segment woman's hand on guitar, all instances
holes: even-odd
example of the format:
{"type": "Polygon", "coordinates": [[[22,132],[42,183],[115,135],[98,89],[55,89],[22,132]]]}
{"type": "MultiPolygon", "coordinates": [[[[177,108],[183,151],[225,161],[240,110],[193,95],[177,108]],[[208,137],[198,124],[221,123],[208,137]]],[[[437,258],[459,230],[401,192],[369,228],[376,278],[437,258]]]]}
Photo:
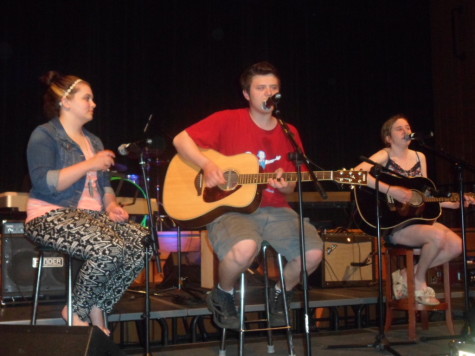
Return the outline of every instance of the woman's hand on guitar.
{"type": "Polygon", "coordinates": [[[471,194],[464,194],[464,207],[469,207],[471,205],[475,205],[475,197],[474,199],[473,193],[469,193],[471,194]]]}
{"type": "MultiPolygon", "coordinates": [[[[459,209],[460,207],[460,201],[458,198],[457,201],[450,201],[442,202],[440,207],[454,209],[459,209]]],[[[464,195],[464,207],[467,208],[471,205],[475,205],[475,199],[472,192],[464,195]]]]}
{"type": "Polygon", "coordinates": [[[404,204],[411,202],[413,195],[413,191],[409,189],[399,186],[391,186],[388,190],[387,195],[389,195],[395,199],[396,200],[404,204]]]}
{"type": "Polygon", "coordinates": [[[467,196],[467,194],[464,196],[465,200],[464,200],[467,208],[470,205],[475,205],[475,199],[473,195],[473,192],[472,194],[468,194],[467,196]]]}

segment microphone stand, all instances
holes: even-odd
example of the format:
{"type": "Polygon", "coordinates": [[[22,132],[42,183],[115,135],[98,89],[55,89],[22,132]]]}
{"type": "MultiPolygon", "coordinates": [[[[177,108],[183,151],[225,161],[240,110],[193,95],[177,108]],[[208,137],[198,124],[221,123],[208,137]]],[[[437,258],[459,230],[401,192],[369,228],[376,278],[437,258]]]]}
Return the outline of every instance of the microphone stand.
{"type": "MultiPolygon", "coordinates": [[[[387,339],[384,332],[384,324],[383,317],[384,313],[383,296],[382,262],[382,236],[381,232],[380,199],[379,185],[381,172],[391,173],[402,177],[404,177],[363,156],[359,157],[364,161],[373,165],[373,175],[375,178],[375,188],[376,221],[378,250],[378,266],[379,270],[378,291],[378,334],[374,343],[372,344],[359,345],[355,344],[341,345],[328,345],[326,349],[357,348],[364,348],[362,347],[373,348],[382,352],[387,351],[396,356],[401,356],[398,352],[391,347],[391,343],[387,339]]],[[[408,345],[415,344],[415,342],[407,341],[409,342],[401,342],[393,343],[393,345],[408,345]]],[[[388,280],[386,283],[390,283],[388,280]]]]}
{"type": "Polygon", "coordinates": [[[149,191],[148,177],[147,172],[146,163],[143,150],[140,154],[140,164],[142,171],[148,211],[149,223],[151,234],[151,238],[144,242],[146,250],[145,257],[145,310],[142,318],[145,322],[145,356],[151,356],[150,349],[150,309],[151,311],[150,290],[149,261],[152,251],[157,260],[157,263],[160,264],[158,236],[155,224],[153,217],[153,213],[149,191]]]}
{"type": "MultiPolygon", "coordinates": [[[[470,311],[469,290],[467,259],[466,215],[465,208],[463,203],[464,197],[464,170],[467,169],[475,173],[475,166],[446,152],[441,148],[437,148],[429,146],[422,140],[418,140],[419,145],[437,155],[452,163],[456,169],[459,192],[460,204],[460,221],[462,240],[462,254],[463,262],[464,284],[464,326],[462,329],[461,335],[455,336],[427,337],[421,337],[422,342],[423,341],[442,339],[448,338],[453,339],[450,343],[450,348],[456,348],[458,343],[459,344],[469,341],[473,344],[475,341],[473,332],[475,327],[475,325],[470,325],[470,319],[474,320],[475,312],[470,311]],[[469,336],[471,336],[472,340],[467,340],[469,336]],[[461,341],[457,342],[457,338],[462,339],[461,341]]],[[[450,298],[452,296],[445,296],[446,298],[450,298]]]]}
{"type": "MultiPolygon", "coordinates": [[[[145,356],[151,356],[150,349],[150,313],[151,309],[150,292],[149,260],[153,254],[157,260],[159,272],[161,271],[160,260],[159,245],[157,231],[153,217],[153,212],[149,190],[149,177],[147,173],[147,166],[144,152],[147,145],[140,150],[139,164],[141,168],[147,205],[150,233],[150,237],[143,240],[145,251],[144,259],[145,264],[145,303],[144,312],[141,317],[145,323],[145,356]]],[[[144,135],[146,135],[154,114],[151,114],[148,119],[144,129],[144,135]]],[[[143,291],[132,291],[138,293],[144,293],[143,291]]],[[[157,199],[157,206],[159,203],[157,199]]]]}
{"type": "Polygon", "coordinates": [[[303,198],[302,187],[301,166],[303,162],[308,170],[313,182],[323,199],[327,199],[327,194],[324,190],[310,165],[310,161],[301,148],[295,139],[294,135],[290,131],[288,125],[281,119],[280,112],[277,107],[277,102],[274,102],[274,111],[273,113],[293,147],[295,151],[289,153],[289,159],[294,160],[297,168],[298,205],[299,221],[300,248],[301,262],[301,267],[302,283],[304,295],[304,325],[305,335],[306,355],[312,356],[309,320],[310,320],[309,315],[308,278],[306,266],[304,225],[303,214],[303,198]]]}

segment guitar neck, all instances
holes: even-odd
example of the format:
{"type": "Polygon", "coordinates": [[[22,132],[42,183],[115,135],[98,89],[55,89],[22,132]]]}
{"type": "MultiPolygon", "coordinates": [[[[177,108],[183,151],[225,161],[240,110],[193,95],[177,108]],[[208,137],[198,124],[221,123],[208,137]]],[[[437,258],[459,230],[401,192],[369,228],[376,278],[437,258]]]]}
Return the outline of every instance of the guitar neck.
{"type": "MultiPolygon", "coordinates": [[[[440,202],[438,203],[445,202],[458,202],[460,201],[460,197],[458,193],[454,193],[449,197],[424,197],[424,201],[427,202],[440,202]]],[[[467,196],[474,197],[475,195],[475,193],[466,193],[467,196]]]]}
{"type": "MultiPolygon", "coordinates": [[[[241,174],[239,177],[239,184],[267,184],[269,179],[278,177],[276,173],[259,173],[255,174],[241,174]]],[[[336,179],[334,175],[335,171],[314,171],[315,174],[318,180],[328,181],[332,181],[336,179]]],[[[286,181],[291,182],[296,182],[298,179],[298,172],[286,172],[281,175],[286,181]]],[[[302,181],[311,181],[312,179],[309,172],[302,172],[302,181]]]]}

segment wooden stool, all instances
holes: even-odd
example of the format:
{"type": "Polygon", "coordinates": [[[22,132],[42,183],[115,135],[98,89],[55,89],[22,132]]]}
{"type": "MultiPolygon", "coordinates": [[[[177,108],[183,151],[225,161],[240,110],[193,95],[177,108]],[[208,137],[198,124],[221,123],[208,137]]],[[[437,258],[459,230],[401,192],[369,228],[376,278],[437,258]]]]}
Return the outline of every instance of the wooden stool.
{"type": "MultiPolygon", "coordinates": [[[[262,251],[264,259],[265,296],[265,307],[266,317],[265,319],[245,321],[244,315],[245,313],[245,296],[246,292],[245,273],[241,273],[240,284],[240,305],[239,309],[240,327],[239,334],[238,355],[241,356],[244,354],[244,334],[250,332],[267,331],[267,353],[275,353],[272,337],[272,330],[285,330],[287,338],[288,356],[295,356],[292,334],[291,332],[290,317],[286,307],[284,309],[286,325],[277,327],[271,327],[269,318],[270,312],[269,278],[268,273],[268,255],[267,251],[270,246],[268,242],[264,241],[262,244],[262,251]],[[263,328],[250,328],[246,327],[245,323],[254,323],[256,322],[264,322],[267,326],[263,328]]],[[[287,305],[287,302],[285,292],[285,283],[283,271],[283,259],[281,254],[277,254],[280,281],[283,291],[284,305],[287,305]]],[[[219,352],[219,356],[226,356],[226,329],[222,329],[222,338],[219,352]]]]}
{"type": "Polygon", "coordinates": [[[420,255],[420,249],[402,246],[396,246],[394,247],[388,247],[384,255],[385,263],[384,275],[386,282],[386,314],[385,331],[388,331],[391,327],[393,316],[393,310],[403,310],[407,311],[408,317],[408,338],[412,341],[416,341],[416,313],[421,311],[421,317],[422,325],[424,330],[428,330],[428,312],[433,311],[445,310],[446,325],[451,335],[455,334],[452,317],[451,300],[451,292],[449,270],[449,263],[444,263],[443,268],[444,300],[437,305],[433,306],[423,305],[415,301],[414,266],[414,256],[420,255]],[[397,262],[404,257],[405,266],[407,273],[407,284],[408,298],[397,300],[393,297],[392,280],[391,275],[394,270],[391,267],[391,260],[397,260],[397,262]]]}

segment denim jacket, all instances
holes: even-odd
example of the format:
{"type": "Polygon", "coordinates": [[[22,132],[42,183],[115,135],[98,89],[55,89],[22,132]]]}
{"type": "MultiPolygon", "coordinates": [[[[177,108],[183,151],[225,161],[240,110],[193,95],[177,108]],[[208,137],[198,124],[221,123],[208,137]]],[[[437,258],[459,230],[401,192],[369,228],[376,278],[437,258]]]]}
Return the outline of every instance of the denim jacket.
{"type": "MultiPolygon", "coordinates": [[[[61,206],[75,208],[83,192],[86,180],[85,176],[80,179],[67,189],[62,191],[56,189],[59,177],[59,171],[63,168],[70,166],[85,160],[85,156],[80,148],[66,133],[58,118],[54,118],[48,122],[35,128],[30,137],[27,148],[27,157],[29,172],[32,184],[32,188],[30,192],[30,197],[61,206]]],[[[110,181],[110,176],[108,172],[97,171],[99,193],[103,198],[105,190],[112,193],[110,181]]],[[[102,141],[96,136],[84,129],[84,133],[89,139],[96,153],[104,149],[102,141]]]]}

